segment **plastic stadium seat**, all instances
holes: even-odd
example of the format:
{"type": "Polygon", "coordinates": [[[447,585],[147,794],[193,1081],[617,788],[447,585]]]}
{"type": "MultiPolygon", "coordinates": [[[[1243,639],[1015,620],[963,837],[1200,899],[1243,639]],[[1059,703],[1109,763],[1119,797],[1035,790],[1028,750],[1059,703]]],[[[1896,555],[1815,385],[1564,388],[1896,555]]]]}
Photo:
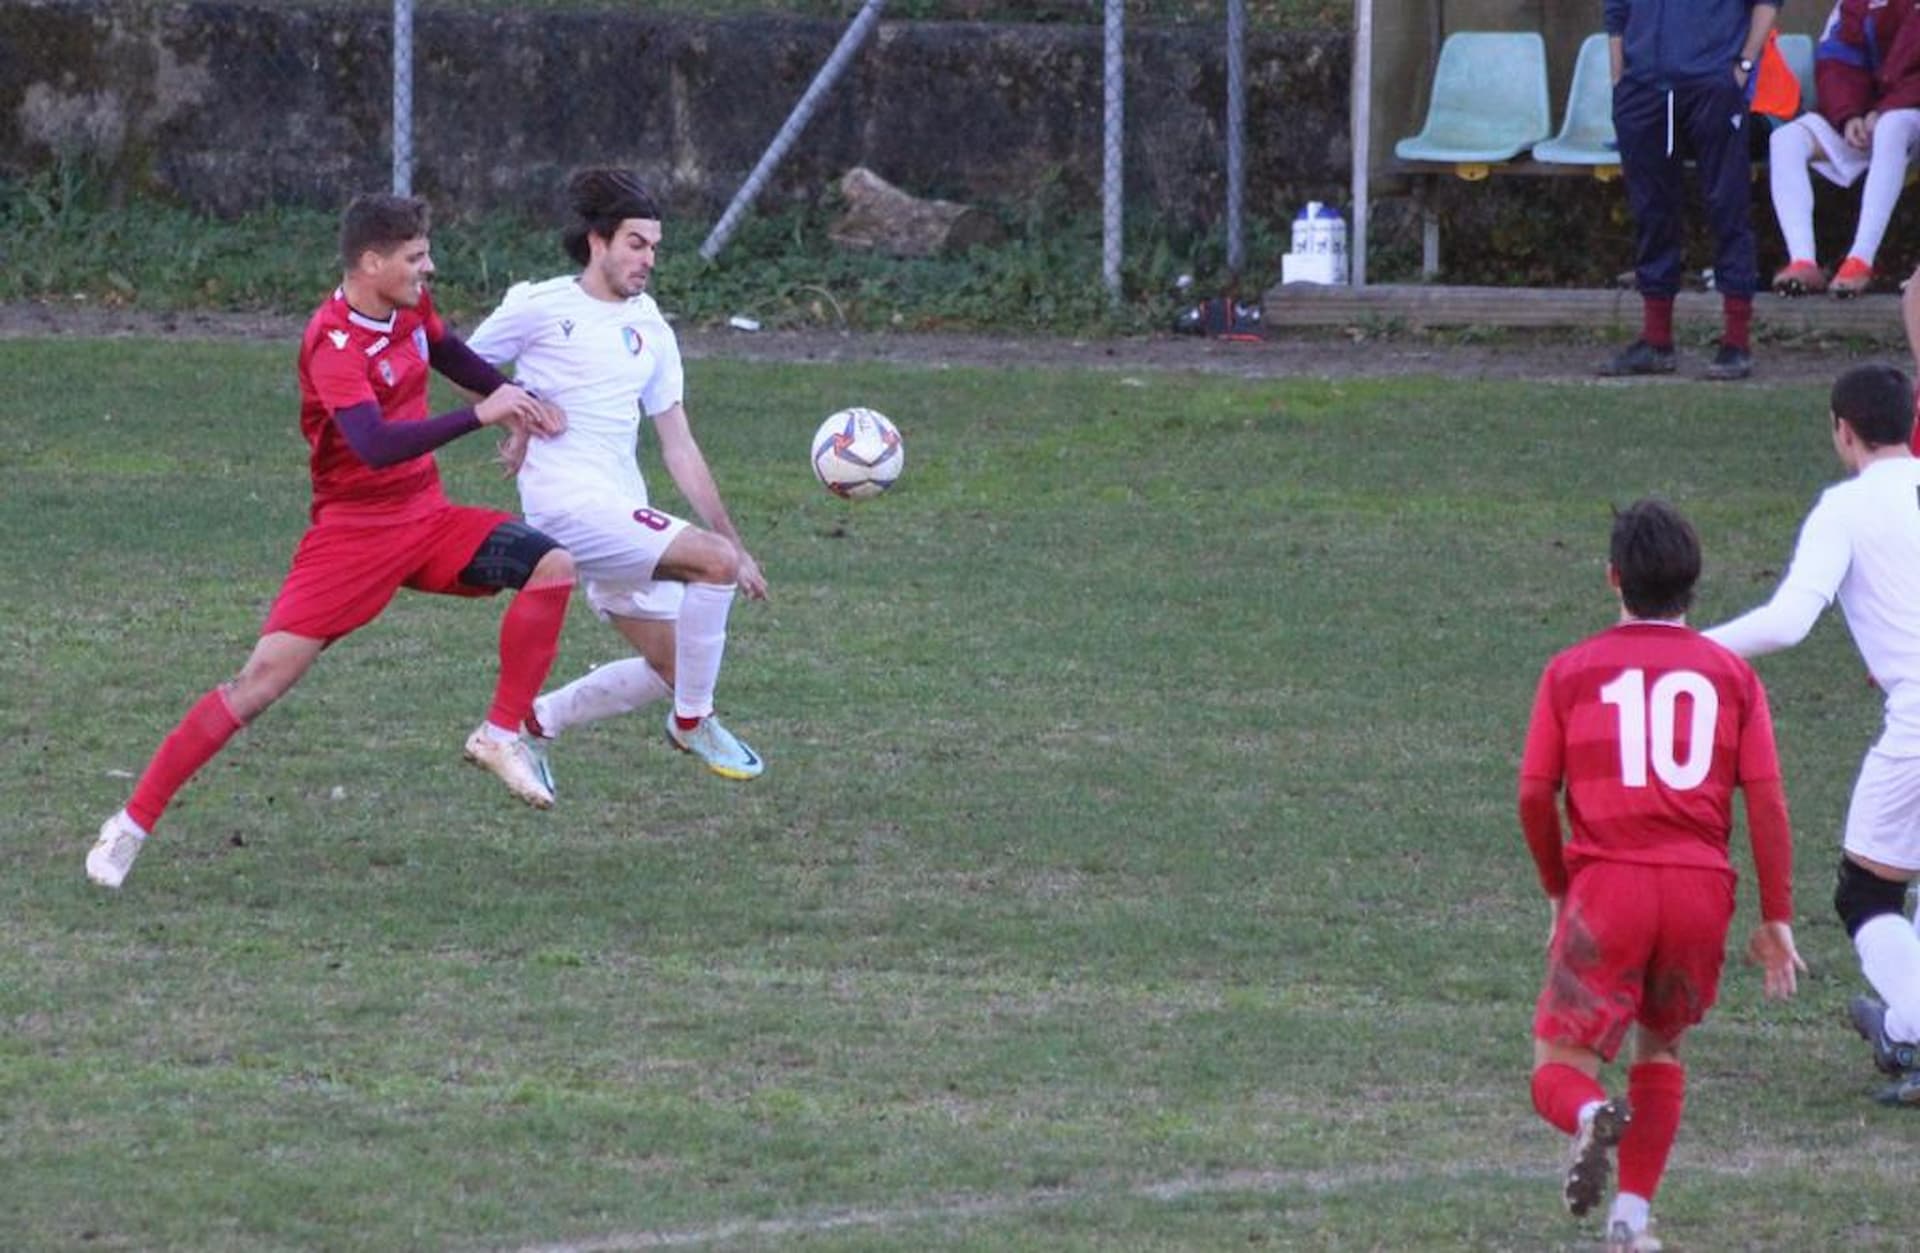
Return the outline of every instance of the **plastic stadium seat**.
{"type": "Polygon", "coordinates": [[[1816,86],[1814,69],[1815,49],[1813,37],[1802,34],[1782,34],[1778,37],[1777,46],[1784,59],[1799,81],[1801,88],[1801,111],[1808,111],[1816,107],[1816,86]]]}
{"type": "Polygon", "coordinates": [[[1583,40],[1574,69],[1565,117],[1558,135],[1532,149],[1536,161],[1571,165],[1618,166],[1620,159],[1612,112],[1612,86],[1607,35],[1597,33],[1583,40]]]}
{"type": "Polygon", "coordinates": [[[1538,32],[1456,32],[1445,39],[1439,59],[1425,125],[1419,135],[1399,140],[1394,153],[1403,160],[1466,164],[1508,161],[1551,135],[1545,43],[1538,32]]]}

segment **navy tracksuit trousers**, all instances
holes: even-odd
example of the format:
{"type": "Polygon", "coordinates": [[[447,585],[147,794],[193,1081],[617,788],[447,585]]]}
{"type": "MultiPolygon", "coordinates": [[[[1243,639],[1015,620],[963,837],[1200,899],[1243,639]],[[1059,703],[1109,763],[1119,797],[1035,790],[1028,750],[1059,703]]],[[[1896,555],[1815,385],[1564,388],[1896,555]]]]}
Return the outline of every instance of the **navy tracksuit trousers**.
{"type": "Polygon", "coordinates": [[[1650,297],[1673,297],[1679,289],[1683,262],[1683,160],[1690,154],[1695,160],[1709,219],[1718,244],[1714,265],[1715,288],[1725,296],[1751,297],[1757,288],[1757,265],[1751,215],[1752,198],[1748,98],[1729,70],[1727,75],[1661,88],[1626,75],[1614,86],[1613,112],[1626,191],[1636,230],[1636,275],[1639,292],[1650,297]]]}

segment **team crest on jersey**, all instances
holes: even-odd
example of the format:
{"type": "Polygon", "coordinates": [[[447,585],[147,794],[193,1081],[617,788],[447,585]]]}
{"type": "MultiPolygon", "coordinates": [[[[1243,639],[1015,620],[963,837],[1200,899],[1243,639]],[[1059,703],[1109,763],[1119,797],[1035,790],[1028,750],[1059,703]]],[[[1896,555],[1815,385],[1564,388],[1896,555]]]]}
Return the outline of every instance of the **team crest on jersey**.
{"type": "Polygon", "coordinates": [[[422,361],[429,360],[429,353],[428,342],[424,327],[416,327],[412,333],[412,342],[417,355],[422,361]]]}
{"type": "Polygon", "coordinates": [[[642,338],[637,329],[631,326],[622,326],[622,333],[623,342],[631,355],[639,355],[644,347],[642,338]]]}
{"type": "Polygon", "coordinates": [[[328,332],[328,337],[337,350],[344,350],[347,345],[349,337],[347,332],[339,330],[332,330],[328,332]]]}
{"type": "Polygon", "coordinates": [[[570,337],[575,324],[572,319],[563,319],[560,325],[563,332],[563,337],[571,338],[570,337]]]}
{"type": "Polygon", "coordinates": [[[390,387],[395,384],[395,375],[390,359],[382,358],[377,364],[377,369],[384,382],[390,387]]]}

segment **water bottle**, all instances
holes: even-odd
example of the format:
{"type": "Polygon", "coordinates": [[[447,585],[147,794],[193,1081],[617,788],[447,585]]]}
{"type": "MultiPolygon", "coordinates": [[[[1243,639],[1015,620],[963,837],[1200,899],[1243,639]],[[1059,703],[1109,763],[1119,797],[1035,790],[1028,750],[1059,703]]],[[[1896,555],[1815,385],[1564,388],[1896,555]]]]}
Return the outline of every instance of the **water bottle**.
{"type": "Polygon", "coordinates": [[[1317,228],[1318,214],[1323,206],[1317,201],[1311,201],[1298,212],[1292,224],[1291,233],[1291,253],[1298,255],[1305,255],[1313,251],[1313,240],[1317,228]]]}
{"type": "Polygon", "coordinates": [[[1320,229],[1326,240],[1326,251],[1333,258],[1334,282],[1345,282],[1347,271],[1348,237],[1347,226],[1339,211],[1331,206],[1321,206],[1320,229]]]}

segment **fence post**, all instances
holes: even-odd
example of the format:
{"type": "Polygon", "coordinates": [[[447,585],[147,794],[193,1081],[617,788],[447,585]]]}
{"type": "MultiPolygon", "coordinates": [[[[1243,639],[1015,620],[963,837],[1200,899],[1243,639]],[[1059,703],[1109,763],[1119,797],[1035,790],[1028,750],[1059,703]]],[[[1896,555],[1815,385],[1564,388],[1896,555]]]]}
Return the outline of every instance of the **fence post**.
{"type": "Polygon", "coordinates": [[[1246,102],[1245,70],[1246,0],[1227,0],[1227,185],[1226,226],[1227,267],[1236,287],[1245,264],[1244,215],[1246,102]]]}
{"type": "Polygon", "coordinates": [[[406,196],[411,194],[413,158],[412,114],[413,98],[412,68],[413,60],[413,0],[393,0],[392,49],[393,110],[392,121],[392,188],[395,195],[406,196]]]}
{"type": "Polygon", "coordinates": [[[1105,54],[1104,81],[1105,95],[1103,198],[1103,277],[1110,301],[1117,304],[1122,297],[1121,281],[1123,206],[1124,84],[1124,44],[1125,0],[1106,0],[1104,30],[1105,54]]]}

